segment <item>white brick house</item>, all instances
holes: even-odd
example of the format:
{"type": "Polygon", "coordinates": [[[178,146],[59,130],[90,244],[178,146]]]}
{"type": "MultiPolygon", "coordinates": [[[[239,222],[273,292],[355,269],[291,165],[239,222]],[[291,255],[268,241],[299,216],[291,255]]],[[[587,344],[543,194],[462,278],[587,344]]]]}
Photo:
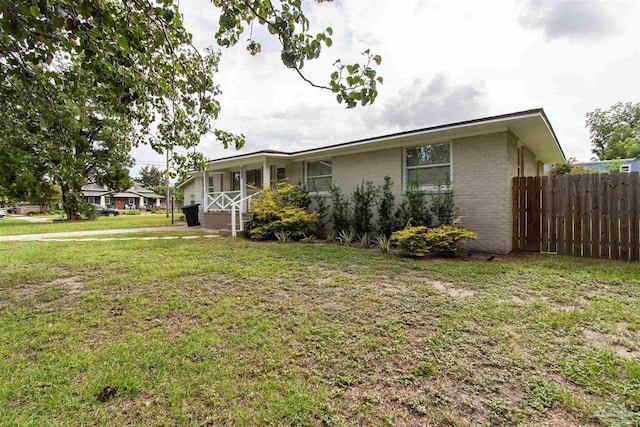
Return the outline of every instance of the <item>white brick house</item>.
{"type": "Polygon", "coordinates": [[[513,177],[542,175],[544,164],[563,162],[565,157],[543,109],[525,111],[415,130],[295,152],[264,151],[216,159],[209,162],[205,170],[195,173],[180,185],[184,188],[185,204],[200,203],[200,220],[208,228],[224,228],[230,221],[229,210],[248,211],[252,192],[269,185],[274,179],[287,179],[292,183],[301,182],[321,195],[326,194],[331,185],[339,186],[345,195],[350,195],[363,180],[379,185],[383,183],[384,176],[389,175],[393,180],[396,200],[400,200],[409,183],[426,190],[434,189],[438,183],[449,178],[456,196],[456,202],[463,216],[462,226],[479,234],[479,240],[470,243],[470,249],[501,253],[511,252],[512,203],[511,186],[513,177]]]}

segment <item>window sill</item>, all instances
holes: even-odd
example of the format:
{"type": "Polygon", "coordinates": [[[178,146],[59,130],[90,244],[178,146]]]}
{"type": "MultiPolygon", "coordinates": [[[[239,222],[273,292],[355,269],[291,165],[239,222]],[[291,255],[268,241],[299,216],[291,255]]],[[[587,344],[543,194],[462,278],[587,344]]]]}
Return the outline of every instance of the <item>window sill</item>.
{"type": "MultiPolygon", "coordinates": [[[[426,193],[427,194],[437,194],[438,192],[438,186],[424,186],[417,188],[418,191],[422,191],[426,193]]],[[[443,192],[449,190],[454,190],[454,187],[451,183],[449,186],[445,187],[441,187],[443,191],[443,192]]],[[[405,189],[404,188],[403,194],[407,194],[406,193],[411,190],[405,189]]]]}
{"type": "Polygon", "coordinates": [[[307,193],[311,196],[326,197],[330,197],[331,193],[330,191],[310,191],[307,193]]]}

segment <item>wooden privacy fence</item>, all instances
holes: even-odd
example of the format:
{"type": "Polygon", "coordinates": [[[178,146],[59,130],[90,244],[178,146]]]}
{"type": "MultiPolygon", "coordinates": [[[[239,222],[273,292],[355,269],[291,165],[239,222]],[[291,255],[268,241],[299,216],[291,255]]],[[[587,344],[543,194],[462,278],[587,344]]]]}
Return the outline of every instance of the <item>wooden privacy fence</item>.
{"type": "Polygon", "coordinates": [[[531,177],[513,177],[513,248],[525,251],[546,252],[554,252],[565,255],[638,261],[640,250],[640,172],[627,173],[531,177]]]}

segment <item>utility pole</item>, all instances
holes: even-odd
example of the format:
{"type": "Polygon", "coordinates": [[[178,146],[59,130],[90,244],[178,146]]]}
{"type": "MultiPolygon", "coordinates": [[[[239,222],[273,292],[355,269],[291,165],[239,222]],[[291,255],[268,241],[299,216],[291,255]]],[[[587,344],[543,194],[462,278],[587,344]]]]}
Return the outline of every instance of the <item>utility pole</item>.
{"type": "Polygon", "coordinates": [[[169,210],[170,190],[169,169],[169,148],[167,148],[166,151],[166,168],[165,172],[166,192],[165,204],[166,208],[166,218],[170,217],[169,216],[169,210]]]}

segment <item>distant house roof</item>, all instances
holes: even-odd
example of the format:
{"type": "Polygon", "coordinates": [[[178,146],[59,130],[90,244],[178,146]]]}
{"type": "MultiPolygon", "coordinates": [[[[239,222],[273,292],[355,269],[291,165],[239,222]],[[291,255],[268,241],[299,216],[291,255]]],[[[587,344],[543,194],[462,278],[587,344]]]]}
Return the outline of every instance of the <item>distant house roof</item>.
{"type": "MultiPolygon", "coordinates": [[[[590,169],[605,171],[607,170],[607,166],[619,160],[603,160],[601,161],[578,162],[574,164],[590,169]]],[[[624,168],[626,169],[625,172],[640,172],[640,159],[629,158],[625,159],[620,159],[619,161],[624,168]]]]}
{"type": "Polygon", "coordinates": [[[107,190],[98,191],[96,190],[82,190],[83,195],[86,196],[97,196],[108,195],[110,192],[107,190]]]}
{"type": "Polygon", "coordinates": [[[144,187],[141,183],[134,181],[133,186],[125,191],[116,193],[108,188],[107,186],[100,184],[87,184],[80,189],[84,196],[93,197],[106,195],[110,195],[117,198],[135,198],[142,197],[147,198],[162,199],[166,196],[159,195],[152,191],[144,187]]]}
{"type": "Polygon", "coordinates": [[[113,194],[113,197],[118,198],[139,198],[140,196],[139,194],[131,192],[119,192],[121,193],[117,193],[113,194]]]}

